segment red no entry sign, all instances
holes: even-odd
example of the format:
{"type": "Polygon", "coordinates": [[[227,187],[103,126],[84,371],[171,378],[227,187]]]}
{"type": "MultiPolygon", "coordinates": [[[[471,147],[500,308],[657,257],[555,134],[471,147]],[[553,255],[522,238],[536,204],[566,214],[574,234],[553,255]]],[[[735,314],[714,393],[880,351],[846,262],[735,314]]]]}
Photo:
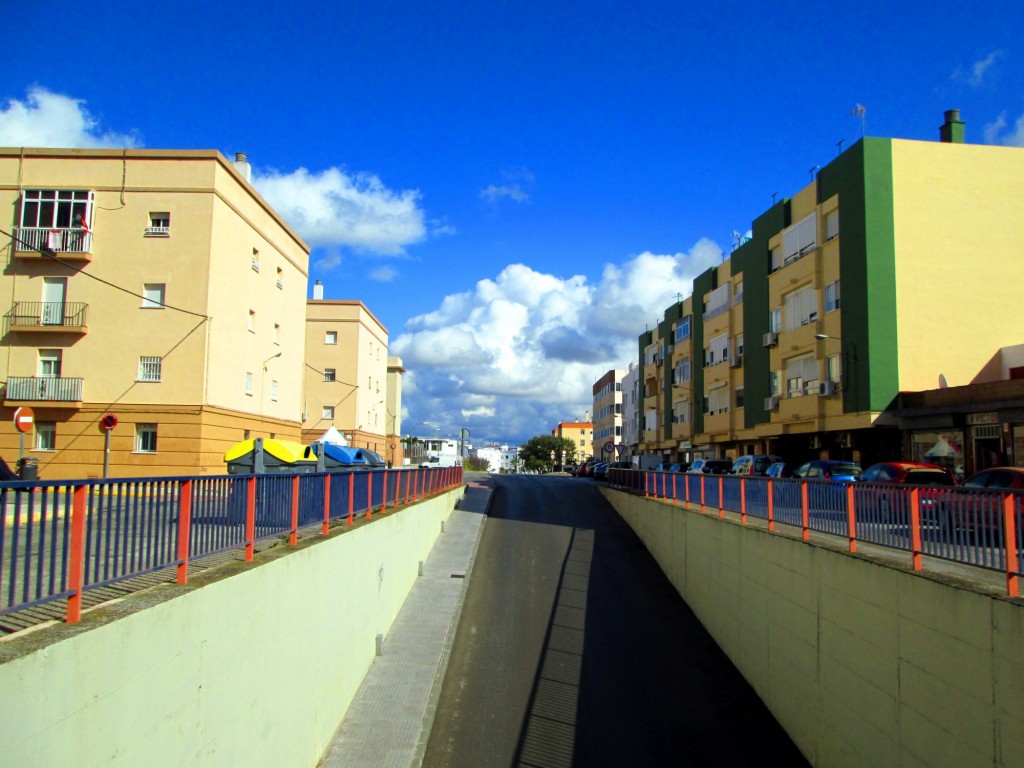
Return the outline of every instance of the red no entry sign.
{"type": "Polygon", "coordinates": [[[16,429],[22,433],[27,433],[32,431],[34,423],[34,411],[29,407],[20,407],[15,410],[13,418],[16,429]]]}

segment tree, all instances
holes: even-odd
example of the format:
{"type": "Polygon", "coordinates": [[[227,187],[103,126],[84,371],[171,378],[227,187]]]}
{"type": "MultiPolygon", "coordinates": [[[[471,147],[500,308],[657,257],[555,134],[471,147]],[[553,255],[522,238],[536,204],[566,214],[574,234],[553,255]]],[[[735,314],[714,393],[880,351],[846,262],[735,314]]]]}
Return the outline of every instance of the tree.
{"type": "Polygon", "coordinates": [[[472,471],[487,471],[489,468],[489,463],[487,459],[471,456],[464,458],[463,463],[464,469],[472,471]]]}
{"type": "Polygon", "coordinates": [[[563,454],[568,459],[575,457],[577,447],[574,441],[570,439],[551,435],[540,435],[532,438],[519,448],[519,458],[523,461],[524,469],[542,472],[553,470],[555,466],[561,467],[563,454]]]}

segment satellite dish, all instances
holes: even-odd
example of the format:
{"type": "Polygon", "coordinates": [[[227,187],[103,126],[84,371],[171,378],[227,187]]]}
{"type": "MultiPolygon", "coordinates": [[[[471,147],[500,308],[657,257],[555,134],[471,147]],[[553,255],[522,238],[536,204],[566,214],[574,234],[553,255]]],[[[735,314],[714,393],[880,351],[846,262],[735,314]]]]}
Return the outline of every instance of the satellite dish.
{"type": "Polygon", "coordinates": [[[944,374],[940,374],[938,378],[938,385],[940,389],[948,388],[948,383],[944,374]]]}

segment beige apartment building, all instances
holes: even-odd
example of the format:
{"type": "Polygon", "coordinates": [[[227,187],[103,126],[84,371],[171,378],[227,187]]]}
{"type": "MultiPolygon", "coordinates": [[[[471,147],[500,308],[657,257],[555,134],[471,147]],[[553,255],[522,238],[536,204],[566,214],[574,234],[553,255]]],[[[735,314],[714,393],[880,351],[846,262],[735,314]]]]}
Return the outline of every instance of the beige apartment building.
{"type": "Polygon", "coordinates": [[[610,460],[618,459],[623,436],[623,401],[622,382],[626,371],[613,369],[608,371],[599,378],[592,387],[593,405],[593,424],[592,455],[605,457],[610,460]],[[609,443],[614,447],[609,452],[606,447],[609,443]]]}
{"type": "Polygon", "coordinates": [[[309,248],[252,187],[244,154],[232,162],[216,151],[0,149],[0,203],[4,212],[2,256],[7,265],[0,282],[4,324],[0,356],[4,383],[0,433],[0,454],[13,466],[21,451],[38,460],[42,479],[224,473],[224,450],[244,438],[262,436],[300,439],[305,308],[309,248]],[[18,407],[34,412],[34,425],[24,436],[16,432],[11,416],[18,407]],[[117,423],[108,433],[100,423],[109,414],[117,423]]]}
{"type": "Polygon", "coordinates": [[[571,440],[578,446],[574,455],[565,457],[565,462],[580,462],[593,455],[591,451],[593,443],[594,425],[592,421],[582,421],[578,422],[559,422],[552,431],[553,436],[571,440]]]}
{"type": "MultiPolygon", "coordinates": [[[[388,449],[391,443],[398,443],[397,439],[387,440],[389,428],[400,428],[400,421],[388,414],[400,411],[400,388],[396,389],[397,403],[388,400],[389,363],[387,330],[362,302],[354,300],[324,300],[322,287],[318,280],[314,288],[314,298],[306,303],[305,357],[302,417],[302,441],[308,443],[315,440],[333,425],[351,445],[368,448],[391,460],[396,449],[388,449]]],[[[401,368],[400,360],[392,375],[401,368]]]]}
{"type": "Polygon", "coordinates": [[[1024,267],[1016,245],[1024,236],[1024,220],[1018,214],[1024,195],[1024,149],[967,144],[958,111],[949,110],[935,142],[864,137],[818,171],[812,182],[754,219],[749,236],[723,262],[695,278],[688,298],[666,309],[658,326],[638,337],[643,396],[639,415],[640,453],[673,461],[699,457],[732,458],[745,453],[774,453],[796,462],[820,457],[850,459],[863,463],[933,456],[943,434],[958,446],[948,463],[974,470],[1014,457],[1014,435],[1023,418],[1006,403],[964,421],[961,413],[924,412],[907,393],[963,388],[1008,377],[1016,364],[1012,351],[1024,343],[1024,326],[1015,321],[1024,267]]]}

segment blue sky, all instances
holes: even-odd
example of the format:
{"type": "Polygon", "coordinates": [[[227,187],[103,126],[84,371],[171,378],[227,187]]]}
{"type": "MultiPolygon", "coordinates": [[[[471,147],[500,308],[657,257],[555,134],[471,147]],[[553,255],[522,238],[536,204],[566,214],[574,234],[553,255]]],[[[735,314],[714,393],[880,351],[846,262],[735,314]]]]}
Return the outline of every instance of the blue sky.
{"type": "Polygon", "coordinates": [[[708,267],[718,262],[773,198],[792,195],[810,181],[810,171],[859,139],[863,124],[851,111],[862,104],[867,135],[935,141],[946,109],[960,109],[969,142],[1024,145],[1024,3],[998,0],[970,7],[962,2],[825,4],[544,2],[404,3],[387,0],[370,3],[175,3],[153,10],[118,1],[87,8],[62,1],[45,4],[50,24],[24,19],[34,35],[15,35],[0,78],[0,146],[126,146],[247,152],[257,187],[313,247],[310,281],[322,280],[327,298],[361,299],[384,324],[407,369],[403,433],[454,434],[468,427],[473,440],[520,443],[590,409],[592,382],[610,368],[625,368],[636,355],[637,337],[708,267]]]}

